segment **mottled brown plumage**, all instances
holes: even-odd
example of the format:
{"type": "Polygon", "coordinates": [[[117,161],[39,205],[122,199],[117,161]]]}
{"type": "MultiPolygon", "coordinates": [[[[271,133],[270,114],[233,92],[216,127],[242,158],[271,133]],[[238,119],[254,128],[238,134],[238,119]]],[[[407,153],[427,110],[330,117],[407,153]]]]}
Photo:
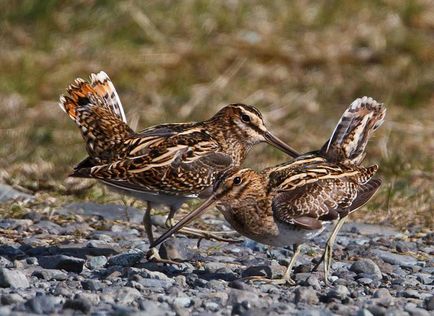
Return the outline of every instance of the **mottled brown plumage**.
{"type": "Polygon", "coordinates": [[[261,113],[254,107],[241,104],[232,104],[223,108],[210,119],[202,122],[171,124],[165,124],[151,127],[139,132],[134,132],[127,124],[122,106],[112,83],[105,73],[101,72],[96,75],[92,74],[90,83],[78,78],[67,90],[70,96],[62,96],[60,106],[78,125],[85,141],[88,157],[76,166],[72,176],[98,179],[118,191],[148,201],[148,208],[144,220],[149,239],[153,241],[152,231],[150,225],[150,203],[168,205],[171,209],[169,220],[186,199],[204,196],[221,172],[240,165],[253,145],[266,141],[293,156],[298,156],[296,152],[270,133],[265,126],[261,113]]]}
{"type": "MultiPolygon", "coordinates": [[[[354,102],[344,114],[334,133],[342,133],[339,137],[333,134],[330,141],[319,151],[306,154],[289,162],[257,172],[250,169],[233,169],[224,173],[215,185],[213,195],[200,207],[185,217],[174,227],[158,239],[154,245],[161,242],[215,202],[227,221],[241,234],[256,241],[273,246],[285,246],[294,245],[295,252],[283,281],[292,282],[289,275],[300,245],[320,233],[325,228],[323,224],[339,218],[337,229],[330,238],[327,246],[330,252],[336,234],[345,217],[367,202],[378,189],[382,181],[373,178],[379,166],[362,167],[358,165],[364,154],[360,147],[364,149],[369,137],[376,128],[381,125],[385,115],[385,108],[373,100],[365,97],[354,102]],[[347,120],[348,115],[356,113],[356,107],[362,117],[357,117],[352,120],[347,120]]],[[[325,275],[326,281],[330,261],[326,261],[325,275]]]]}

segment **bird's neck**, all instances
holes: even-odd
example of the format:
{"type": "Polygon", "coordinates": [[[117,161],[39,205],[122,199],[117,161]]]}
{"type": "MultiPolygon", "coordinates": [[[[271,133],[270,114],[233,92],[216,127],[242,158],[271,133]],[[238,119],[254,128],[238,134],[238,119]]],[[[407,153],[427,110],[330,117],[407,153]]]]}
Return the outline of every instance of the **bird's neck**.
{"type": "Polygon", "coordinates": [[[211,126],[207,129],[213,138],[219,143],[221,147],[223,152],[229,155],[233,158],[235,165],[239,166],[245,159],[249,150],[251,149],[252,145],[247,141],[245,136],[235,125],[229,124],[227,122],[213,121],[206,122],[211,126]]]}

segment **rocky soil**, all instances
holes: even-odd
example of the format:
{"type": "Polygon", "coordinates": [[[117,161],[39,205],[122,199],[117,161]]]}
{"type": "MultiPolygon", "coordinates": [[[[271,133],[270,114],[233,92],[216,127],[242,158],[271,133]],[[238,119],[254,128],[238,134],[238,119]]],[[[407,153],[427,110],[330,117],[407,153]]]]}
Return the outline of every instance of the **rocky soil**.
{"type": "MultiPolygon", "coordinates": [[[[197,248],[197,240],[179,235],[176,242],[173,238],[160,249],[160,254],[185,261],[179,265],[159,264],[147,261],[145,254],[149,245],[143,235],[143,229],[140,223],[143,214],[141,210],[129,208],[127,222],[123,206],[78,203],[58,208],[48,217],[35,210],[26,214],[21,219],[0,218],[0,315],[58,314],[75,315],[83,314],[102,315],[284,315],[434,315],[434,232],[415,229],[404,234],[388,227],[349,223],[345,225],[338,238],[335,247],[330,286],[325,286],[321,272],[310,273],[323,248],[327,233],[304,246],[293,275],[298,285],[292,287],[248,282],[241,278],[252,275],[281,276],[293,253],[288,249],[270,249],[250,241],[234,244],[203,240],[197,248]]],[[[0,189],[0,201],[20,197],[19,193],[3,185],[0,189]]],[[[204,220],[218,229],[228,229],[222,220],[206,215],[204,220]]],[[[154,216],[156,224],[164,222],[164,217],[154,216]]],[[[21,196],[27,200],[31,196],[21,196]]]]}

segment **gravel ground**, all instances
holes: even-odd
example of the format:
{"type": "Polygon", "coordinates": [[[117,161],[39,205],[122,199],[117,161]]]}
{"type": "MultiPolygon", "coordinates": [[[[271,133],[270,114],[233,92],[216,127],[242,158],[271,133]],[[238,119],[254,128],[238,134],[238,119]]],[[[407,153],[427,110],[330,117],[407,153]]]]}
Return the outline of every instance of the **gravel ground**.
{"type": "MultiPolygon", "coordinates": [[[[58,314],[133,315],[307,315],[434,315],[434,233],[415,229],[404,234],[388,227],[350,223],[345,225],[338,238],[335,246],[330,285],[325,287],[322,272],[309,273],[324,247],[326,233],[304,246],[293,275],[298,284],[292,287],[242,281],[242,277],[253,275],[281,276],[292,254],[289,249],[270,249],[250,241],[234,244],[203,240],[197,249],[197,240],[178,235],[177,240],[171,239],[159,250],[161,254],[187,261],[177,265],[165,265],[148,262],[144,255],[149,245],[144,237],[141,225],[142,211],[129,207],[129,222],[121,219],[125,218],[122,206],[78,203],[61,207],[48,219],[36,211],[26,214],[23,219],[0,219],[0,315],[58,314]]],[[[7,186],[0,186],[0,200],[19,197],[19,193],[9,190],[7,186]]],[[[208,222],[221,229],[227,229],[223,220],[208,218],[208,222]]],[[[164,222],[164,217],[154,216],[156,223],[164,222]]]]}

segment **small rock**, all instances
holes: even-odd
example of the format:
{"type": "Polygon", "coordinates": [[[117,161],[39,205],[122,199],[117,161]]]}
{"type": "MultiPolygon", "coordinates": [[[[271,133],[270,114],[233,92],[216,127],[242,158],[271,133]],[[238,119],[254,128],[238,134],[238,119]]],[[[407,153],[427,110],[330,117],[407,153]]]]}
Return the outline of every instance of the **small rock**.
{"type": "Polygon", "coordinates": [[[343,285],[337,285],[335,288],[330,290],[327,295],[330,298],[334,298],[338,299],[342,301],[346,299],[350,294],[350,293],[347,287],[343,285]]]}
{"type": "Polygon", "coordinates": [[[375,316],[367,309],[362,309],[357,312],[357,316],[375,316]]]}
{"type": "Polygon", "coordinates": [[[43,231],[50,234],[55,235],[57,235],[62,234],[60,233],[64,231],[64,228],[57,224],[53,222],[47,220],[43,220],[34,225],[34,228],[38,228],[43,231]]]}
{"type": "Polygon", "coordinates": [[[84,259],[77,258],[69,256],[63,255],[55,255],[53,256],[49,256],[39,257],[38,260],[40,266],[46,269],[62,269],[69,272],[81,273],[82,272],[85,261],[84,259]]]}
{"type": "Polygon", "coordinates": [[[248,312],[252,307],[250,302],[248,301],[241,301],[243,302],[233,304],[232,311],[231,315],[244,315],[248,314],[248,312]]]}
{"type": "Polygon", "coordinates": [[[142,294],[136,289],[128,287],[125,287],[117,289],[114,296],[116,300],[116,302],[122,305],[126,305],[130,304],[140,297],[142,297],[142,294]]]}
{"type": "Polygon", "coordinates": [[[91,305],[90,302],[83,298],[78,298],[76,299],[68,300],[64,303],[63,308],[64,309],[71,309],[80,311],[85,314],[89,313],[91,309],[91,305]]]}
{"type": "Polygon", "coordinates": [[[33,298],[29,299],[25,304],[29,309],[38,314],[47,314],[54,313],[56,309],[56,305],[60,304],[61,300],[60,298],[52,296],[46,295],[38,295],[33,298]]]}
{"type": "Polygon", "coordinates": [[[0,184],[0,203],[10,200],[22,200],[26,201],[31,200],[34,198],[32,195],[25,193],[19,191],[8,185],[4,184],[0,184]]]}
{"type": "Polygon", "coordinates": [[[29,287],[29,283],[27,277],[20,271],[16,270],[12,270],[5,268],[0,268],[0,287],[6,288],[10,287],[11,288],[27,288],[29,287]]]}
{"type": "Polygon", "coordinates": [[[420,295],[419,291],[412,289],[408,289],[406,290],[401,293],[403,297],[410,298],[419,298],[420,296],[420,295]]]}
{"type": "Polygon", "coordinates": [[[214,302],[205,302],[204,305],[205,309],[206,309],[212,312],[217,312],[219,309],[220,308],[218,304],[214,302]]]}
{"type": "Polygon", "coordinates": [[[179,261],[183,261],[188,259],[188,257],[187,250],[185,246],[181,245],[176,238],[170,238],[165,241],[165,242],[161,244],[159,251],[161,258],[169,260],[179,261]]]}
{"type": "Polygon", "coordinates": [[[350,271],[356,272],[358,274],[364,273],[373,275],[379,279],[383,278],[382,277],[382,273],[377,264],[370,259],[362,259],[353,263],[350,268],[350,271]]]}
{"type": "Polygon", "coordinates": [[[304,303],[310,305],[317,304],[319,301],[316,291],[311,288],[307,287],[298,287],[295,291],[295,301],[297,304],[300,303],[304,303]]]}
{"type": "Polygon", "coordinates": [[[372,305],[368,307],[368,310],[375,316],[381,316],[385,315],[386,311],[387,310],[383,307],[378,305],[372,305]]]}
{"type": "Polygon", "coordinates": [[[430,313],[427,311],[423,309],[417,307],[416,304],[412,303],[408,303],[404,306],[404,310],[410,313],[411,315],[412,316],[430,316],[430,313]]]}
{"type": "Polygon", "coordinates": [[[86,264],[87,267],[91,270],[93,270],[104,267],[108,260],[107,259],[105,256],[95,256],[87,259],[86,264]]]}
{"type": "Polygon", "coordinates": [[[12,312],[10,307],[8,306],[1,306],[0,304],[0,315],[4,316],[8,316],[11,315],[12,312]]]}
{"type": "Polygon", "coordinates": [[[416,276],[418,281],[423,284],[425,285],[429,285],[434,283],[434,276],[429,274],[423,273],[417,273],[416,276]]]}
{"type": "Polygon", "coordinates": [[[392,305],[393,301],[393,298],[389,291],[385,288],[381,288],[377,290],[374,293],[373,297],[377,299],[380,304],[384,306],[388,306],[392,305]]]}
{"type": "Polygon", "coordinates": [[[146,269],[142,269],[141,274],[144,278],[156,279],[163,280],[168,280],[171,279],[164,274],[164,273],[156,271],[151,271],[146,269]]]}
{"type": "Polygon", "coordinates": [[[82,280],[81,284],[84,290],[94,291],[98,291],[98,290],[102,289],[102,285],[100,281],[91,279],[88,279],[83,281],[82,280]]]}
{"type": "Polygon", "coordinates": [[[229,292],[228,304],[231,305],[240,304],[245,301],[249,303],[249,304],[253,306],[257,306],[259,299],[258,295],[256,293],[249,291],[239,290],[235,289],[231,289],[230,294],[229,292]]]}
{"type": "Polygon", "coordinates": [[[299,283],[304,286],[310,286],[317,291],[321,289],[320,283],[317,277],[316,276],[311,274],[308,278],[299,283]]]}
{"type": "Polygon", "coordinates": [[[74,297],[74,299],[84,299],[84,300],[89,302],[92,305],[97,305],[99,304],[101,300],[99,294],[94,293],[90,293],[83,292],[76,294],[74,297]]]}
{"type": "Polygon", "coordinates": [[[117,266],[130,267],[134,265],[139,262],[143,257],[144,259],[144,253],[141,251],[133,251],[131,252],[117,255],[110,257],[107,263],[108,266],[117,266]]]}
{"type": "MultiPolygon", "coordinates": [[[[0,305],[10,305],[22,302],[25,300],[19,294],[15,293],[11,293],[9,294],[5,294],[0,297],[0,305]]],[[[1,316],[1,312],[0,314],[1,316]]]]}
{"type": "Polygon", "coordinates": [[[214,262],[210,261],[212,262],[207,262],[204,266],[205,271],[212,273],[220,272],[218,271],[221,270],[226,269],[227,265],[227,263],[221,262],[214,262]]]}
{"type": "Polygon", "coordinates": [[[374,281],[370,278],[360,278],[356,280],[358,281],[357,282],[361,283],[359,284],[368,285],[370,284],[374,281]]]}
{"type": "Polygon", "coordinates": [[[181,287],[187,287],[186,277],[183,275],[179,275],[174,278],[174,279],[176,283],[177,284],[181,287]]]}
{"type": "Polygon", "coordinates": [[[272,278],[272,272],[270,267],[266,265],[262,265],[258,266],[251,266],[242,272],[242,278],[244,278],[254,276],[261,276],[269,278],[272,278]]]}
{"type": "Polygon", "coordinates": [[[142,276],[137,276],[133,281],[137,282],[147,288],[158,289],[156,288],[167,289],[172,286],[173,286],[174,281],[172,279],[164,280],[146,278],[140,277],[142,276]]]}
{"type": "Polygon", "coordinates": [[[174,299],[173,304],[178,306],[181,307],[187,308],[191,306],[192,302],[191,298],[187,297],[178,297],[174,299]]]}
{"type": "Polygon", "coordinates": [[[398,265],[402,267],[409,268],[416,265],[417,261],[414,257],[406,255],[401,255],[392,253],[378,249],[375,249],[371,252],[375,255],[379,257],[384,261],[393,265],[398,265]]]}
{"type": "Polygon", "coordinates": [[[432,311],[434,310],[434,294],[433,296],[427,297],[424,302],[425,306],[427,310],[432,311]]]}

